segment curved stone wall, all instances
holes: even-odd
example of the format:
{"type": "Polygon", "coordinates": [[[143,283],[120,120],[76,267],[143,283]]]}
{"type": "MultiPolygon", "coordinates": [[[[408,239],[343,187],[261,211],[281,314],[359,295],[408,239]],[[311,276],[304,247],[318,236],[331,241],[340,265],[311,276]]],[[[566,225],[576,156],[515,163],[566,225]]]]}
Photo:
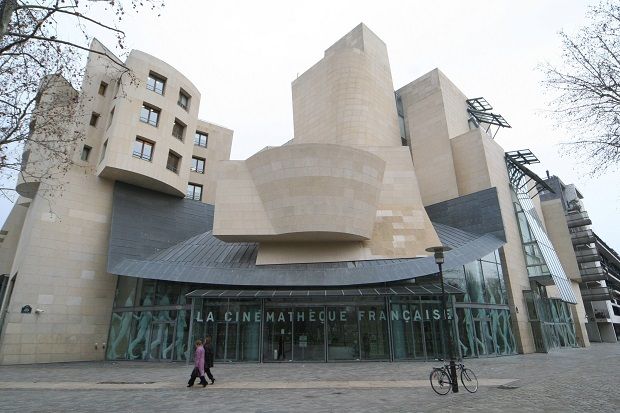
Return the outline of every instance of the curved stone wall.
{"type": "Polygon", "coordinates": [[[138,51],[132,51],[125,64],[133,71],[133,77],[125,77],[116,91],[115,102],[108,111],[114,109],[114,114],[107,127],[102,141],[107,142],[104,156],[96,171],[101,177],[118,180],[181,197],[185,196],[190,173],[190,166],[194,145],[193,139],[197,126],[198,111],[200,100],[200,92],[185,76],[168,64],[148,54],[138,51]],[[137,136],[154,144],[152,160],[144,160],[132,156],[132,149],[137,136]],[[157,127],[140,121],[140,112],[143,104],[159,110],[159,117],[157,127]],[[150,72],[165,80],[165,86],[162,94],[147,89],[145,85],[150,72]],[[169,150],[181,158],[176,171],[167,169],[167,163],[169,150]],[[175,121],[185,125],[183,137],[179,139],[172,134],[175,121]],[[188,108],[183,108],[177,103],[181,91],[190,97],[188,108]]]}
{"type": "MultiPolygon", "coordinates": [[[[225,198],[216,206],[216,221],[225,221],[231,214],[236,216],[237,222],[242,221],[246,229],[243,239],[289,241],[329,240],[334,241],[357,241],[369,239],[372,234],[385,166],[385,161],[372,153],[354,148],[330,144],[295,144],[263,150],[249,158],[245,163],[258,196],[253,200],[261,202],[258,207],[264,211],[263,218],[269,221],[267,225],[258,226],[251,216],[245,215],[240,216],[225,207],[225,198]]],[[[216,222],[217,236],[226,240],[238,239],[216,222]]],[[[217,192],[234,196],[236,191],[229,187],[217,192]]]]}

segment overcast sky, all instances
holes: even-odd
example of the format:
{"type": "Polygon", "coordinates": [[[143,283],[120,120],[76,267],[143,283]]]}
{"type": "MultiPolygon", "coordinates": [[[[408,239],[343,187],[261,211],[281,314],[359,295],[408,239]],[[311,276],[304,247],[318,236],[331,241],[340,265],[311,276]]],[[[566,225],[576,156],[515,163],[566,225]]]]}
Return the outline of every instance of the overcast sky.
{"type": "MultiPolygon", "coordinates": [[[[574,32],[585,23],[585,12],[590,1],[579,0],[547,1],[534,0],[508,1],[311,1],[169,1],[159,18],[148,12],[130,16],[122,23],[127,35],[127,46],[149,53],[167,62],[186,75],[202,93],[200,118],[234,129],[232,159],[245,159],[266,145],[279,145],[293,137],[290,82],[323,57],[323,51],[362,21],[387,44],[395,90],[438,66],[469,97],[485,97],[514,128],[501,130],[496,139],[506,151],[530,148],[542,163],[531,168],[543,177],[547,169],[567,183],[575,183],[582,193],[595,230],[612,248],[620,252],[620,171],[592,178],[585,175],[586,167],[577,163],[575,158],[560,157],[558,143],[566,139],[563,131],[555,129],[552,122],[543,115],[548,102],[539,83],[542,77],[536,66],[544,61],[558,62],[561,51],[558,31],[574,32]]],[[[0,205],[0,222],[4,221],[11,204],[5,202],[0,205]]],[[[101,40],[113,46],[113,39],[102,34],[101,40]]]]}

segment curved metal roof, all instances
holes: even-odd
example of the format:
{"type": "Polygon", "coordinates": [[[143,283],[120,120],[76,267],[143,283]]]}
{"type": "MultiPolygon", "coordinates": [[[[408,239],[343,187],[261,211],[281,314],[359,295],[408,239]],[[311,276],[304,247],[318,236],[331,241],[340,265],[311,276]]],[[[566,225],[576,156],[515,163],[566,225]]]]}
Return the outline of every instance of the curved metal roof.
{"type": "MultiPolygon", "coordinates": [[[[215,285],[258,286],[340,286],[370,284],[403,280],[436,273],[437,267],[433,257],[402,259],[391,259],[321,263],[269,265],[256,265],[258,243],[227,243],[216,238],[208,231],[197,235],[145,258],[125,258],[108,270],[114,274],[134,277],[209,284],[215,285]]],[[[452,251],[446,253],[444,268],[448,269],[457,267],[487,255],[502,246],[505,242],[490,234],[480,235],[469,233],[449,226],[433,223],[435,228],[443,244],[452,247],[452,251]]]]}

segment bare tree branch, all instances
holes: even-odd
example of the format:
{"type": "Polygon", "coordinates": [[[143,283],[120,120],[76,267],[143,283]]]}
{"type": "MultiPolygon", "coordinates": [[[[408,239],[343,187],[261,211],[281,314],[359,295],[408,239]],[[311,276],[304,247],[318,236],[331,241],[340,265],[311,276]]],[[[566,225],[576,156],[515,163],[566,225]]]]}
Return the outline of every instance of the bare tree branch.
{"type": "Polygon", "coordinates": [[[618,168],[620,164],[620,86],[618,82],[620,78],[620,4],[610,0],[604,0],[589,9],[588,15],[589,23],[573,35],[561,32],[563,47],[563,64],[558,67],[548,64],[540,66],[546,77],[542,84],[556,96],[550,101],[553,108],[551,114],[559,127],[563,127],[569,131],[572,139],[564,143],[563,153],[587,160],[592,174],[618,168]]]}

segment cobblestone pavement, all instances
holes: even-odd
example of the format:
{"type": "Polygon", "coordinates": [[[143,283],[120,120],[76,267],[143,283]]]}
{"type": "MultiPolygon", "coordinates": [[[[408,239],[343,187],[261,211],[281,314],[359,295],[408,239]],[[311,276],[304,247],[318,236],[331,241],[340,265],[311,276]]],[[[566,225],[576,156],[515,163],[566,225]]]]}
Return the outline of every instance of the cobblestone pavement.
{"type": "Polygon", "coordinates": [[[482,387],[474,394],[463,392],[438,397],[427,384],[430,368],[438,363],[396,362],[357,363],[259,364],[217,364],[213,370],[217,380],[214,386],[185,388],[191,368],[183,364],[123,362],[94,362],[0,367],[0,412],[198,412],[409,412],[466,411],[502,412],[521,411],[570,412],[618,412],[620,404],[617,376],[620,365],[620,344],[594,344],[586,349],[567,349],[545,354],[467,360],[466,365],[475,371],[482,387]]]}

